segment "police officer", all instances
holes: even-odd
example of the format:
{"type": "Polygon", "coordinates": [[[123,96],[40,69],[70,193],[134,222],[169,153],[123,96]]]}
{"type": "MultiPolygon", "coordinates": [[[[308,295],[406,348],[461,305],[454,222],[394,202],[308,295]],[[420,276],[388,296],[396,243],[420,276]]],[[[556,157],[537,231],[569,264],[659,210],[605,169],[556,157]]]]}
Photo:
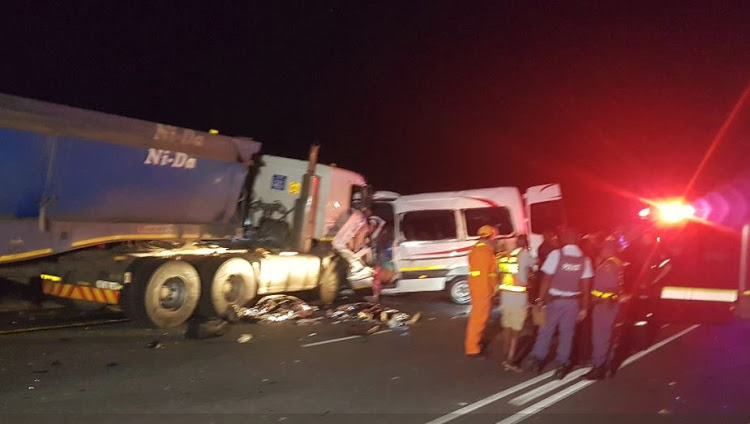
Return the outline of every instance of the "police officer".
{"type": "Polygon", "coordinates": [[[483,353],[483,337],[485,328],[491,312],[493,298],[497,285],[497,262],[495,256],[494,244],[497,232],[493,226],[485,225],[478,229],[479,240],[471,249],[468,256],[470,272],[468,281],[471,298],[471,308],[468,320],[465,341],[465,354],[469,357],[481,357],[483,353]]]}
{"type": "Polygon", "coordinates": [[[558,344],[555,361],[557,366],[555,377],[561,379],[571,370],[570,355],[577,321],[585,319],[588,308],[591,279],[594,275],[591,261],[576,244],[580,238],[580,233],[571,229],[566,229],[563,233],[561,239],[562,248],[552,251],[540,269],[543,273],[539,297],[535,302],[545,305],[546,322],[539,329],[536,341],[526,364],[526,368],[541,373],[544,361],[549,351],[551,340],[555,332],[559,330],[558,344]]]}
{"type": "Polygon", "coordinates": [[[596,270],[591,293],[593,301],[592,316],[592,360],[593,368],[583,377],[590,380],[596,380],[603,379],[609,370],[611,359],[610,345],[612,338],[613,327],[620,308],[620,304],[628,300],[628,296],[623,293],[623,283],[624,263],[617,255],[617,244],[613,241],[607,241],[603,242],[596,270]]]}

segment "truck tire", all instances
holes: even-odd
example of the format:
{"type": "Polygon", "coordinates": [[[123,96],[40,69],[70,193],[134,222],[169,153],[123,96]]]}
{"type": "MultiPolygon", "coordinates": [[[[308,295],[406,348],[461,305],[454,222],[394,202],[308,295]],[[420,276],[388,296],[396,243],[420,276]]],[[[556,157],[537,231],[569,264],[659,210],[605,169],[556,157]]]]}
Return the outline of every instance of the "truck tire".
{"type": "Polygon", "coordinates": [[[333,303],[336,299],[342,286],[342,281],[345,274],[342,265],[342,260],[337,256],[332,259],[327,267],[322,271],[319,279],[318,298],[323,305],[328,305],[333,303]]]}
{"type": "Polygon", "coordinates": [[[212,317],[227,318],[231,316],[230,312],[233,306],[241,307],[246,305],[256,297],[257,291],[257,281],[254,270],[250,262],[243,258],[235,257],[231,258],[213,258],[200,266],[200,272],[202,284],[202,293],[199,308],[200,315],[211,318],[212,317]]]}
{"type": "Polygon", "coordinates": [[[449,282],[446,289],[449,297],[452,302],[457,304],[464,305],[469,304],[471,301],[470,293],[469,292],[468,277],[464,276],[460,276],[455,278],[449,282]]]}
{"type": "Polygon", "coordinates": [[[135,264],[132,270],[133,274],[132,283],[125,285],[123,296],[123,306],[128,317],[139,323],[160,328],[166,328],[178,326],[189,319],[197,307],[201,290],[200,276],[194,266],[184,261],[172,260],[146,259],[135,264]]]}

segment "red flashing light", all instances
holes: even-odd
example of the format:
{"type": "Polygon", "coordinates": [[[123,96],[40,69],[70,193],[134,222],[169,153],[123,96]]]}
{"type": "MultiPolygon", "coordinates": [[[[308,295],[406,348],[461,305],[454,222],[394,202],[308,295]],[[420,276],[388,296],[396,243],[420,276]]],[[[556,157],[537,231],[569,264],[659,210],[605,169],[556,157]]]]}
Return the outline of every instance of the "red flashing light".
{"type": "Polygon", "coordinates": [[[695,207],[680,201],[673,201],[656,205],[659,211],[659,220],[667,224],[675,224],[694,217],[695,213],[695,207]]]}

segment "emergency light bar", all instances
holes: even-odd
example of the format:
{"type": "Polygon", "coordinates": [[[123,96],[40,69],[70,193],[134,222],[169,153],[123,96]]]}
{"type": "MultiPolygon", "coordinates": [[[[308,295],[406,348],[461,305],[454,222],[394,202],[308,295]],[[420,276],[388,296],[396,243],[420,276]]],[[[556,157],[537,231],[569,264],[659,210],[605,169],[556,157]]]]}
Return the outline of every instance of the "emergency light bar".
{"type": "Polygon", "coordinates": [[[643,219],[650,218],[653,214],[653,219],[665,224],[676,224],[694,217],[696,212],[695,208],[681,200],[675,200],[671,201],[654,203],[651,207],[644,208],[637,214],[643,219]]]}

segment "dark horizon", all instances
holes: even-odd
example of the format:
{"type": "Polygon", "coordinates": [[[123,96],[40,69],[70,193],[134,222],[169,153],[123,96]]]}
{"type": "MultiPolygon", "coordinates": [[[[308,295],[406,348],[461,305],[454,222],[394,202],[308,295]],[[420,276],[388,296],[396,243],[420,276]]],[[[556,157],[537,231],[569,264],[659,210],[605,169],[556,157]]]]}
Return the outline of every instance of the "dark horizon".
{"type": "MultiPolygon", "coordinates": [[[[309,144],[321,143],[321,160],[362,173],[379,189],[408,193],[513,185],[522,187],[560,181],[572,223],[588,229],[629,218],[639,209],[637,203],[621,194],[658,198],[681,194],[715,135],[750,80],[750,5],[742,1],[593,2],[435,2],[311,2],[202,4],[198,2],[143,4],[76,2],[7,3],[0,52],[7,61],[0,71],[0,92],[157,122],[256,138],[268,154],[304,158],[309,144]]],[[[749,149],[750,109],[742,108],[697,182],[694,195],[710,192],[743,173],[749,149]]]]}

